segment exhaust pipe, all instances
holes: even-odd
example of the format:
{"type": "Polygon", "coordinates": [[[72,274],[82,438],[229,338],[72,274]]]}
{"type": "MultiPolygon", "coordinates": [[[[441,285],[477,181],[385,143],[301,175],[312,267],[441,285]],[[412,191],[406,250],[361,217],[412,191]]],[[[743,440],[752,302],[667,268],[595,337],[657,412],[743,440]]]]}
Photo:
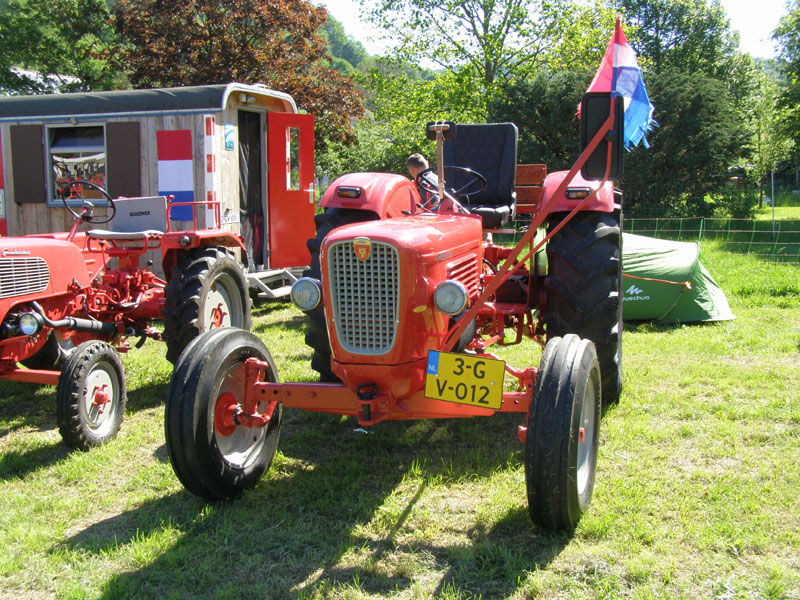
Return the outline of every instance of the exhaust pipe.
{"type": "Polygon", "coordinates": [[[55,321],[48,318],[39,304],[35,301],[29,303],[47,326],[53,329],[64,329],[81,332],[99,333],[106,335],[113,335],[118,334],[119,330],[116,324],[81,318],[72,317],[68,317],[55,321]]]}

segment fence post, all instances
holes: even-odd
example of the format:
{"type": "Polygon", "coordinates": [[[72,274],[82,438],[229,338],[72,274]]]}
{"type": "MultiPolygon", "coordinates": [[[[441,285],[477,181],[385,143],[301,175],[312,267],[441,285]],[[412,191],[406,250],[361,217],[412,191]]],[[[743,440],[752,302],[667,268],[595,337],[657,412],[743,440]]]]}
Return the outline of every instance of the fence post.
{"type": "Polygon", "coordinates": [[[659,219],[657,218],[654,220],[656,221],[655,226],[655,228],[653,237],[658,237],[658,225],[659,219]]]}
{"type": "Polygon", "coordinates": [[[750,254],[751,249],[755,233],[756,225],[755,227],[756,222],[757,221],[753,220],[753,227],[752,229],[750,242],[748,246],[747,254],[750,254]]]}
{"type": "Polygon", "coordinates": [[[700,219],[698,241],[702,241],[703,230],[704,224],[704,219],[702,216],[700,219]]]}

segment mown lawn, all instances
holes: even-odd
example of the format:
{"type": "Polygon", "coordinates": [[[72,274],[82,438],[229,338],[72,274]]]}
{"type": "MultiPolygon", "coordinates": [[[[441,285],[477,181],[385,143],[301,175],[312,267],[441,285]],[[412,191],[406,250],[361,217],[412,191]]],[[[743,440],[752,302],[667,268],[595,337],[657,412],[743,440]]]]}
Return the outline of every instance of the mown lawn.
{"type": "MultiPolygon", "coordinates": [[[[163,399],[171,370],[161,346],[152,342],[125,357],[129,386],[128,414],[118,439],[89,453],[71,452],[61,443],[55,421],[54,388],[0,382],[0,599],[11,598],[485,598],[605,598],[800,599],[800,268],[729,253],[704,242],[703,260],[724,288],[738,319],[725,323],[672,326],[626,324],[624,336],[624,390],[620,405],[608,411],[603,421],[597,482],[592,507],[571,536],[538,531],[527,518],[522,447],[514,433],[520,417],[380,424],[363,433],[352,420],[287,410],[278,455],[271,471],[256,489],[232,503],[206,504],[183,490],[167,461],[163,430],[163,399]]],[[[302,314],[285,304],[270,304],[256,310],[255,329],[272,349],[284,381],[312,377],[302,336],[302,314]]],[[[506,357],[519,364],[538,361],[538,351],[527,346],[508,350],[506,357]]]]}

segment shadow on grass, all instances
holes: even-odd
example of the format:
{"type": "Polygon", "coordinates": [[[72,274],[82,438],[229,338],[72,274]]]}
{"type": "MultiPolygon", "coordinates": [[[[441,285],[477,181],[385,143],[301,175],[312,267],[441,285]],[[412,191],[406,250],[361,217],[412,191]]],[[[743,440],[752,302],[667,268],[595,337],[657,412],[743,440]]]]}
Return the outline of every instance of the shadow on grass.
{"type": "Polygon", "coordinates": [[[468,544],[425,538],[420,544],[408,542],[419,506],[430,482],[459,482],[487,476],[509,464],[518,464],[523,447],[516,441],[510,415],[486,419],[384,423],[362,434],[354,421],[333,416],[287,411],[278,458],[266,479],[234,502],[208,504],[184,491],[148,503],[90,526],[52,550],[94,555],[121,554],[142,565],[111,577],[102,589],[102,598],[158,597],[163,598],[280,598],[303,597],[336,589],[358,589],[368,594],[400,593],[414,585],[415,567],[396,567],[396,561],[435,563],[435,570],[443,575],[434,596],[447,595],[450,585],[485,597],[506,596],[515,590],[526,571],[547,565],[563,548],[569,538],[543,533],[532,526],[525,509],[509,510],[490,530],[478,525],[460,529],[468,544]],[[386,503],[402,484],[409,498],[397,513],[387,513],[386,503]]]}
{"type": "MultiPolygon", "coordinates": [[[[23,436],[30,431],[57,431],[58,427],[56,413],[56,387],[5,381],[0,381],[0,438],[15,434],[23,436]]],[[[22,443],[25,449],[6,448],[0,458],[0,480],[6,480],[25,476],[29,472],[51,465],[65,458],[72,452],[77,451],[60,442],[44,445],[40,442],[33,444],[22,443]]],[[[142,386],[128,392],[126,412],[130,413],[155,407],[163,403],[166,396],[167,384],[160,383],[142,386]]],[[[127,427],[127,422],[123,421],[123,428],[127,427]]]]}

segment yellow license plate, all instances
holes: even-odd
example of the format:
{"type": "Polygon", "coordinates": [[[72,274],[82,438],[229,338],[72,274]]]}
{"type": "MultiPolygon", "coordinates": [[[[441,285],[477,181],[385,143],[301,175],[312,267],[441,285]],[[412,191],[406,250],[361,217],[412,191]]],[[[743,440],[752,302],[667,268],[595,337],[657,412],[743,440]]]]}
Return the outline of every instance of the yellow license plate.
{"type": "Polygon", "coordinates": [[[425,384],[425,397],[498,410],[501,409],[505,363],[499,360],[461,354],[429,351],[425,384]]]}

